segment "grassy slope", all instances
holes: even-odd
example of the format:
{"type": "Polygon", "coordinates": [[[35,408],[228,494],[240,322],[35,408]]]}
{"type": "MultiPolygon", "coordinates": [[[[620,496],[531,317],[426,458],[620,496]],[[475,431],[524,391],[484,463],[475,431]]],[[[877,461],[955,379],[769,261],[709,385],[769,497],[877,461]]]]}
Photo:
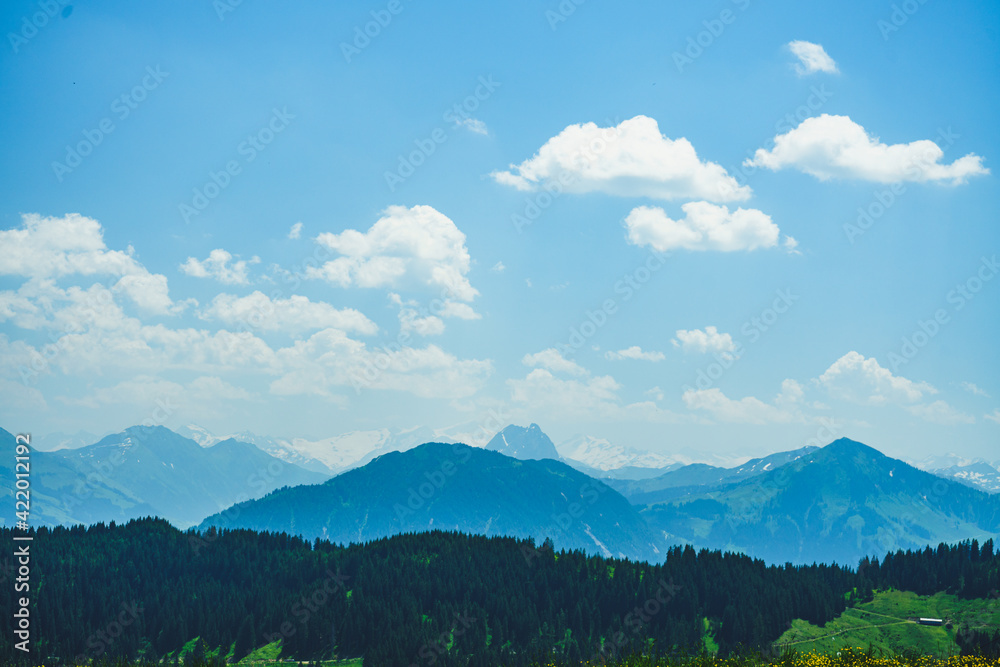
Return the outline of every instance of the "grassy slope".
{"type": "Polygon", "coordinates": [[[780,637],[777,644],[789,644],[799,651],[833,652],[845,647],[872,647],[890,654],[909,649],[915,649],[923,653],[944,656],[959,653],[954,634],[962,626],[999,628],[1000,624],[1000,600],[990,599],[963,600],[940,592],[933,596],[919,596],[911,592],[889,591],[876,593],[874,600],[845,611],[841,616],[821,628],[797,619],[791,628],[780,637]],[[905,620],[909,617],[928,617],[941,618],[952,623],[955,628],[924,626],[905,620]]]}

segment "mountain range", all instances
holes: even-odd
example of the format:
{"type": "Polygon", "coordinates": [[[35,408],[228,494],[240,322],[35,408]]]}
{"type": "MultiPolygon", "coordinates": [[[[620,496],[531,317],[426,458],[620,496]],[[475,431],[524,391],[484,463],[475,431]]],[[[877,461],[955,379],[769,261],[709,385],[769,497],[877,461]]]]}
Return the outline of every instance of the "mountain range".
{"type": "Polygon", "coordinates": [[[637,560],[659,561],[658,542],[635,507],[609,487],[556,460],[520,460],[486,449],[440,443],[428,443],[408,451],[388,453],[363,466],[318,485],[282,489],[259,500],[245,502],[205,520],[200,526],[293,532],[311,539],[319,537],[341,543],[364,542],[402,533],[439,529],[494,536],[535,537],[538,543],[551,537],[558,547],[637,560]]]}
{"type": "MultiPolygon", "coordinates": [[[[226,508],[239,501],[259,497],[280,487],[322,482],[330,475],[306,470],[271,456],[250,444],[228,439],[206,448],[161,426],[148,427],[136,426],[87,446],[49,452],[31,451],[31,521],[33,525],[50,525],[120,521],[152,515],[165,518],[178,527],[185,528],[197,523],[210,514],[226,508]]],[[[3,466],[12,467],[15,436],[0,428],[0,451],[4,452],[3,466]]],[[[4,496],[13,497],[13,487],[4,486],[4,496]]]]}
{"type": "MultiPolygon", "coordinates": [[[[740,551],[775,562],[857,561],[860,557],[940,542],[986,537],[1000,532],[1000,496],[996,494],[1000,473],[983,462],[926,472],[846,438],[822,448],[812,447],[774,454],[729,467],[676,462],[624,480],[564,456],[537,424],[505,427],[481,448],[446,442],[420,444],[432,430],[358,432],[303,445],[245,433],[222,440],[204,430],[188,430],[199,442],[160,427],[134,427],[79,448],[32,452],[32,524],[45,525],[118,521],[149,515],[162,516],[179,527],[220,525],[282,531],[341,542],[364,541],[401,533],[440,528],[480,534],[553,539],[557,547],[581,549],[589,553],[655,561],[673,544],[740,551]],[[331,463],[350,461],[350,468],[333,477],[331,463]]],[[[0,447],[13,450],[14,436],[0,429],[0,447]]]]}
{"type": "Polygon", "coordinates": [[[736,550],[773,562],[835,562],[851,564],[863,556],[973,538],[988,539],[1000,532],[1000,497],[922,471],[860,443],[843,438],[777,468],[722,487],[711,487],[668,502],[648,505],[641,510],[651,526],[659,530],[666,541],[691,543],[700,547],[736,550]]]}

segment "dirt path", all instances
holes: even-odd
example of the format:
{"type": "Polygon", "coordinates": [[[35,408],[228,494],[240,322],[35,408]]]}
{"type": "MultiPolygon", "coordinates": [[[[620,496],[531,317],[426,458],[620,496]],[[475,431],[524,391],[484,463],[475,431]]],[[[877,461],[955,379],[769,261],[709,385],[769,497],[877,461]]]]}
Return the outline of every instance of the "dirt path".
{"type": "MultiPolygon", "coordinates": [[[[833,633],[817,637],[782,644],[782,646],[792,646],[816,641],[863,629],[876,628],[902,624],[915,623],[914,621],[904,620],[897,620],[897,621],[889,623],[864,625],[846,629],[833,633]]],[[[888,615],[887,618],[895,618],[888,615]]]]}

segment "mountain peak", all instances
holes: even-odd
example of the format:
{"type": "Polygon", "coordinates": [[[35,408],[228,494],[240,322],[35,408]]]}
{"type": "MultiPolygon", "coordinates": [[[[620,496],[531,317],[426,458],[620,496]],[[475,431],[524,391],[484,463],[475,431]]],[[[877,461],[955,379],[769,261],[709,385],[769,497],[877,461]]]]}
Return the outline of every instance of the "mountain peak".
{"type": "Polygon", "coordinates": [[[868,454],[875,454],[881,457],[886,456],[879,451],[865,444],[846,437],[841,437],[822,448],[824,450],[829,450],[833,452],[862,452],[868,454]]]}
{"type": "Polygon", "coordinates": [[[488,450],[496,451],[511,457],[524,460],[539,459],[559,459],[559,455],[552,441],[541,429],[535,422],[526,427],[510,424],[495,435],[484,448],[488,450]]]}

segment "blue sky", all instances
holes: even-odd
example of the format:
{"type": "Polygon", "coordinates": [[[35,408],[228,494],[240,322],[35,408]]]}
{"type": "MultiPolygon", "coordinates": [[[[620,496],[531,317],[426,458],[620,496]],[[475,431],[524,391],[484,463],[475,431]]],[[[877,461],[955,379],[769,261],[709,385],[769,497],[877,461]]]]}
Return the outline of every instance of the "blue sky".
{"type": "Polygon", "coordinates": [[[762,3],[752,0],[687,3],[512,2],[490,7],[450,2],[305,3],[280,8],[253,0],[134,5],[6,2],[2,10],[0,161],[0,420],[9,431],[109,431],[148,421],[315,439],[357,429],[470,424],[538,422],[557,442],[580,432],[664,454],[683,449],[750,456],[846,435],[908,459],[949,451],[995,459],[1000,419],[995,340],[1000,320],[996,178],[1000,13],[983,3],[762,3]]]}

